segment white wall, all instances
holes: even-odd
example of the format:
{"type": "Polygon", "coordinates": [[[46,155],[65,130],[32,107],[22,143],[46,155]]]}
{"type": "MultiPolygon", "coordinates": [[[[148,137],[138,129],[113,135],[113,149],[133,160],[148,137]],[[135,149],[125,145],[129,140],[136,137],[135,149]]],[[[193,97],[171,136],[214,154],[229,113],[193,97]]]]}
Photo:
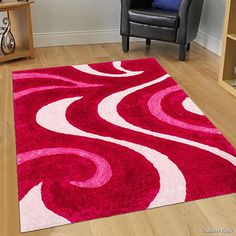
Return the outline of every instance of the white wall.
{"type": "Polygon", "coordinates": [[[198,43],[219,55],[221,54],[222,39],[222,35],[224,27],[224,21],[225,13],[226,1],[228,0],[205,0],[203,9],[201,22],[198,36],[196,40],[198,43]]]}
{"type": "Polygon", "coordinates": [[[36,0],[32,7],[33,28],[36,46],[44,46],[68,44],[94,43],[99,42],[111,42],[120,40],[119,33],[120,0],[67,0],[69,1],[61,0],[36,0]]]}

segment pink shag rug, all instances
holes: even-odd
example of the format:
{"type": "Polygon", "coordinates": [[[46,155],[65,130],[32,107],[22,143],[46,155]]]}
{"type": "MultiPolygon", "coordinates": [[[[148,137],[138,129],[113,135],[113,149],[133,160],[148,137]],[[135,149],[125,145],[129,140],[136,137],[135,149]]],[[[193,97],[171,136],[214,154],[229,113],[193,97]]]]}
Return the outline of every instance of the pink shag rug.
{"type": "Polygon", "coordinates": [[[16,136],[20,216],[22,232],[40,229],[145,209],[232,193],[236,192],[236,150],[223,136],[179,86],[153,58],[126,61],[30,70],[14,72],[14,101],[16,136]]]}

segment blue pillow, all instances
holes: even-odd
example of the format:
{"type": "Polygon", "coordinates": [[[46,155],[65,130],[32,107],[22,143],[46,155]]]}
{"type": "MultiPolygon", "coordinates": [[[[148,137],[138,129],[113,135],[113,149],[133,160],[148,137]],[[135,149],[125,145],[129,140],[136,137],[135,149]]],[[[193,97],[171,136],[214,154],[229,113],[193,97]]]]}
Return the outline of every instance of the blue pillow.
{"type": "Polygon", "coordinates": [[[152,7],[159,9],[166,10],[177,11],[179,8],[181,1],[182,0],[153,0],[152,7]]]}

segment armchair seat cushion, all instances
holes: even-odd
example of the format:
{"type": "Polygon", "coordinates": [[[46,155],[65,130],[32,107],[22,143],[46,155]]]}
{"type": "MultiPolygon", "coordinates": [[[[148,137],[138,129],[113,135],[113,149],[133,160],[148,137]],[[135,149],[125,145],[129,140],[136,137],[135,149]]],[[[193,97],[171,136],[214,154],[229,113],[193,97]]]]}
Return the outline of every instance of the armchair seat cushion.
{"type": "Polygon", "coordinates": [[[128,11],[130,21],[143,24],[156,26],[161,27],[174,28],[178,28],[179,24],[179,20],[178,13],[177,11],[172,11],[162,10],[151,8],[140,8],[136,9],[132,9],[128,11]]]}

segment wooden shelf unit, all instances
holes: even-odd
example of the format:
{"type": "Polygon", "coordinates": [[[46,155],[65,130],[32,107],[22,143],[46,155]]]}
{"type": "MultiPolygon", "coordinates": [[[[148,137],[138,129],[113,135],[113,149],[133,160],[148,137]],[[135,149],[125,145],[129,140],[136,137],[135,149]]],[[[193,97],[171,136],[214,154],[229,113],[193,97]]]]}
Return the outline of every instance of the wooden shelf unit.
{"type": "Polygon", "coordinates": [[[233,83],[236,82],[236,0],[227,0],[226,14],[225,23],[224,42],[222,55],[220,73],[219,80],[219,84],[225,89],[233,95],[236,96],[236,87],[233,87],[233,83]]]}
{"type": "Polygon", "coordinates": [[[26,58],[24,57],[33,58],[34,54],[33,47],[33,36],[32,32],[31,11],[30,6],[33,2],[34,1],[22,2],[14,0],[10,1],[4,1],[0,2],[0,12],[9,12],[9,16],[11,23],[11,32],[13,33],[16,43],[16,49],[14,53],[8,55],[4,55],[0,49],[0,63],[3,62],[20,58],[26,58]]]}

